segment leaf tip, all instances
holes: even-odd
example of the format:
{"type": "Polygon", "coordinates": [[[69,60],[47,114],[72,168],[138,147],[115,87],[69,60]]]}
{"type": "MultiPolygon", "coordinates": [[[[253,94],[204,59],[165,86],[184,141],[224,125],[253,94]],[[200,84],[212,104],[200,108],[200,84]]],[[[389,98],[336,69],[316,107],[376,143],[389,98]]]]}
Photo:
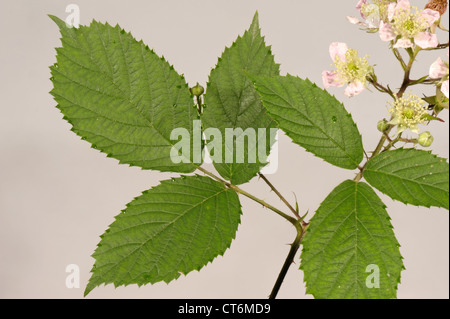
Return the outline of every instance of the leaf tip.
{"type": "Polygon", "coordinates": [[[253,36],[257,36],[255,35],[259,34],[260,27],[259,24],[259,16],[258,11],[256,11],[252,20],[251,26],[250,26],[249,30],[253,36]]]}
{"type": "Polygon", "coordinates": [[[86,287],[83,294],[83,297],[86,297],[96,286],[94,285],[90,282],[89,282],[86,287]]]}
{"type": "Polygon", "coordinates": [[[64,21],[57,17],[53,15],[49,14],[48,13],[48,17],[55,22],[60,29],[66,28],[66,25],[64,21]]]}

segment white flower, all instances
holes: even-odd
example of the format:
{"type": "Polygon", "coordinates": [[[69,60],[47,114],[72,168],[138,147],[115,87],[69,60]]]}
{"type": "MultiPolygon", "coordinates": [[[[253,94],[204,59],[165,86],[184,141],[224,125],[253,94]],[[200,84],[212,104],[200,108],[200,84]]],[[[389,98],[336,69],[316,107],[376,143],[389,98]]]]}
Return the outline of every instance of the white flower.
{"type": "Polygon", "coordinates": [[[350,23],[362,26],[375,31],[379,28],[380,22],[387,19],[388,6],[391,0],[359,0],[356,7],[364,21],[360,21],[358,18],[349,16],[347,18],[350,23]]]}
{"type": "Polygon", "coordinates": [[[425,123],[428,116],[427,107],[426,102],[416,95],[410,94],[406,94],[408,95],[397,99],[392,103],[389,111],[392,115],[392,119],[389,124],[397,125],[397,133],[400,133],[409,128],[412,132],[418,133],[419,131],[416,125],[425,123]]]}
{"type": "Polygon", "coordinates": [[[357,51],[353,49],[349,49],[346,43],[335,42],[330,45],[329,50],[330,56],[336,67],[336,71],[323,71],[322,74],[323,83],[325,88],[329,88],[331,86],[341,87],[348,83],[348,85],[344,92],[348,97],[352,97],[360,93],[365,89],[366,83],[366,77],[373,72],[373,67],[368,62],[366,57],[360,58],[357,51]]]}
{"type": "Polygon", "coordinates": [[[395,41],[394,48],[409,48],[414,46],[415,44],[424,49],[438,46],[438,40],[436,34],[427,31],[434,23],[440,19],[440,15],[439,12],[429,9],[427,9],[420,11],[415,7],[411,7],[409,0],[400,0],[396,2],[398,3],[392,2],[387,6],[387,18],[386,22],[382,21],[380,23],[380,38],[384,41],[395,41]]]}

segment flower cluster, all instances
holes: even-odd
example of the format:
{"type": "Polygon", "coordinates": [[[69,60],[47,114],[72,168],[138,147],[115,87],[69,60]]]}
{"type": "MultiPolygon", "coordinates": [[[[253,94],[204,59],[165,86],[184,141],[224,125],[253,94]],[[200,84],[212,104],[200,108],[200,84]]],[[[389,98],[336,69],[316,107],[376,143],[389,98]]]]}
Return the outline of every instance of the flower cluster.
{"type": "Polygon", "coordinates": [[[429,31],[440,18],[440,12],[427,8],[419,11],[417,7],[412,7],[409,0],[387,1],[389,0],[360,0],[356,7],[365,21],[361,21],[354,17],[347,17],[351,23],[366,27],[371,32],[378,32],[382,41],[394,41],[394,48],[410,48],[417,45],[423,49],[430,48],[438,46],[438,41],[436,35],[429,31]]]}
{"type": "Polygon", "coordinates": [[[378,91],[389,94],[394,100],[389,103],[390,119],[384,119],[378,122],[377,127],[380,132],[389,135],[391,129],[396,127],[398,138],[390,141],[389,148],[399,141],[417,144],[427,148],[433,143],[433,136],[427,131],[422,133],[415,139],[402,138],[401,134],[406,130],[419,134],[418,126],[434,120],[444,121],[436,116],[444,109],[448,109],[449,97],[449,63],[440,58],[430,65],[429,74],[415,79],[410,78],[412,65],[420,51],[428,49],[442,49],[448,47],[448,43],[440,44],[435,32],[438,28],[448,32],[440,23],[441,16],[447,11],[447,0],[430,0],[422,11],[411,5],[410,0],[359,0],[356,7],[360,14],[361,18],[347,16],[349,22],[363,27],[367,32],[378,33],[382,41],[390,42],[390,47],[405,72],[402,83],[397,93],[393,92],[390,86],[381,84],[378,80],[373,67],[368,61],[366,57],[359,57],[357,50],[349,49],[346,43],[335,42],[330,45],[329,52],[336,70],[322,72],[323,85],[326,89],[332,86],[340,87],[347,85],[344,94],[351,97],[360,93],[370,84],[378,91]],[[436,86],[436,95],[420,97],[410,93],[405,93],[408,87],[418,84],[431,84],[436,86]],[[405,61],[399,49],[405,49],[410,61],[405,61]]]}
{"type": "Polygon", "coordinates": [[[330,56],[334,63],[336,70],[334,71],[323,71],[322,74],[323,83],[325,88],[332,86],[343,87],[346,83],[348,85],[344,93],[350,97],[354,96],[360,93],[365,89],[367,80],[366,81],[367,76],[373,73],[373,68],[369,63],[366,57],[360,58],[357,51],[353,49],[349,49],[346,43],[335,42],[330,45],[329,50],[330,56]]]}

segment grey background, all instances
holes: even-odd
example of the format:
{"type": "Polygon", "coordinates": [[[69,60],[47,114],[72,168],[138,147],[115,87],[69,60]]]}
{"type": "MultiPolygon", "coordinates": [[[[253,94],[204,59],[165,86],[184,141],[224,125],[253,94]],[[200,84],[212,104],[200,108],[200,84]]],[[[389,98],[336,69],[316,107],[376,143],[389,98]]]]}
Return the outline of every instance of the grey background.
{"type": "MultiPolygon", "coordinates": [[[[49,66],[55,62],[55,47],[61,46],[57,26],[45,15],[53,14],[66,19],[65,6],[71,3],[79,4],[81,11],[81,24],[87,24],[93,19],[112,24],[117,23],[166,57],[192,85],[197,81],[203,84],[225,45],[229,46],[249,25],[255,10],[259,11],[262,31],[273,50],[282,72],[307,77],[322,86],[321,71],[332,68],[327,48],[332,41],[346,42],[362,54],[369,54],[381,82],[398,87],[401,80],[400,67],[378,36],[366,34],[346,21],[345,15],[358,15],[354,7],[358,0],[334,1],[236,1],[163,0],[157,1],[0,1],[0,108],[0,298],[80,298],[94,261],[91,257],[101,234],[130,200],[163,179],[177,175],[142,170],[122,165],[95,150],[70,131],[70,125],[63,120],[49,92],[51,88],[49,66]],[[81,289],[68,289],[65,285],[67,264],[78,264],[81,270],[81,289]]],[[[245,198],[241,198],[244,212],[236,239],[229,250],[199,272],[195,271],[169,284],[160,283],[139,288],[132,286],[114,289],[112,285],[95,289],[88,297],[95,298],[267,298],[295,234],[292,226],[274,214],[245,198]]],[[[398,294],[398,298],[449,298],[449,216],[446,210],[407,206],[380,195],[388,207],[406,266],[398,294]]],[[[327,194],[343,180],[354,176],[354,172],[336,168],[311,155],[281,135],[279,169],[270,179],[289,200],[293,201],[292,191],[298,195],[301,210],[314,212],[327,194]]],[[[379,138],[375,123],[387,114],[385,95],[367,91],[352,99],[345,97],[342,89],[333,88],[329,90],[344,102],[358,124],[366,150],[372,150],[379,138]]],[[[279,294],[280,298],[306,298],[302,272],[298,270],[298,257],[289,272],[279,294]]],[[[429,128],[436,138],[433,147],[435,154],[449,158],[448,124],[433,124],[429,128]]],[[[283,209],[282,204],[262,181],[255,179],[242,187],[283,209]]],[[[420,55],[412,77],[427,75],[429,65],[440,55],[445,58],[443,51],[420,55]]],[[[421,9],[427,1],[412,0],[421,9]]],[[[441,117],[448,122],[448,110],[441,117]]],[[[441,42],[448,42],[441,31],[441,42]]]]}

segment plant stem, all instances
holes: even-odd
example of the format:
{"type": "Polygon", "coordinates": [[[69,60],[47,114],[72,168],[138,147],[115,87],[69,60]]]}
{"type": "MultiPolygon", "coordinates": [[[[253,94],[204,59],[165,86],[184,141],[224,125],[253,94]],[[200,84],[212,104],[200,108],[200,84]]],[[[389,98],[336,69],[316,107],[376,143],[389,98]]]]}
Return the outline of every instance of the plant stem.
{"type": "Polygon", "coordinates": [[[395,126],[391,125],[383,134],[380,140],[375,149],[372,153],[371,158],[370,156],[369,160],[380,153],[382,149],[384,144],[388,138],[389,135],[388,135],[393,128],[395,126]]]}
{"type": "Polygon", "coordinates": [[[196,97],[197,111],[199,116],[201,116],[203,112],[202,104],[203,106],[201,95],[197,96],[196,97]]]}
{"type": "Polygon", "coordinates": [[[266,183],[271,189],[271,190],[275,192],[275,193],[285,204],[299,220],[301,218],[299,214],[281,194],[266,177],[262,173],[258,173],[258,174],[266,183]]]}
{"type": "Polygon", "coordinates": [[[392,98],[395,98],[395,96],[391,89],[388,87],[386,87],[376,81],[372,79],[369,79],[369,81],[375,88],[376,89],[380,92],[389,94],[392,98]]]}
{"type": "MultiPolygon", "coordinates": [[[[287,220],[295,226],[297,231],[297,235],[294,241],[291,245],[288,255],[278,276],[269,298],[270,299],[274,299],[276,296],[282,284],[290,266],[292,264],[296,254],[300,246],[302,240],[304,236],[306,230],[309,224],[303,222],[304,217],[300,217],[294,208],[294,210],[299,219],[296,219],[286,214],[262,200],[256,197],[241,189],[237,186],[230,183],[222,179],[214,174],[203,168],[199,166],[196,168],[209,176],[225,185],[227,187],[257,202],[263,206],[270,209],[287,220]]],[[[275,189],[271,183],[264,177],[262,178],[267,181],[269,186],[272,185],[271,188],[275,189]]],[[[280,198],[284,198],[280,194],[280,198]]],[[[286,204],[290,206],[287,202],[286,200],[286,204]]]]}
{"type": "MultiPolygon", "coordinates": [[[[364,169],[368,162],[374,157],[380,153],[389,149],[394,146],[397,142],[402,140],[400,136],[392,141],[389,137],[389,134],[394,127],[394,125],[390,125],[386,131],[384,131],[375,149],[372,153],[370,157],[365,163],[360,171],[355,178],[354,181],[359,182],[362,178],[364,173],[364,169]],[[382,149],[387,139],[390,143],[382,149]]],[[[402,97],[402,96],[408,87],[413,84],[414,81],[411,81],[410,78],[411,69],[417,55],[420,49],[411,50],[409,53],[410,59],[406,66],[403,59],[397,49],[393,49],[394,54],[401,64],[405,72],[402,84],[397,94],[393,98],[397,97],[398,98],[402,97]]]]}
{"type": "Polygon", "coordinates": [[[410,78],[411,69],[417,55],[417,53],[421,50],[415,49],[410,53],[410,58],[408,64],[406,65],[405,72],[402,85],[401,86],[398,93],[397,94],[397,98],[399,98],[403,95],[407,88],[410,84],[411,81],[410,78]]]}
{"type": "MultiPolygon", "coordinates": [[[[408,64],[404,68],[405,72],[402,84],[397,94],[396,93],[397,98],[400,98],[411,84],[410,75],[412,66],[419,51],[417,49],[410,53],[410,58],[408,64]]],[[[381,152],[384,144],[388,138],[390,132],[394,127],[392,124],[383,134],[377,146],[372,154],[370,158],[372,158],[377,155],[381,152]]],[[[398,59],[399,54],[398,50],[394,49],[394,54],[398,59]]],[[[389,146],[392,147],[395,143],[389,146]]]]}
{"type": "Polygon", "coordinates": [[[403,59],[403,58],[397,48],[393,48],[392,50],[394,54],[394,55],[400,63],[403,70],[406,70],[406,64],[403,59]]]}
{"type": "MultiPolygon", "coordinates": [[[[284,213],[280,210],[276,208],[262,200],[256,197],[241,189],[237,186],[230,183],[222,179],[211,172],[197,165],[197,169],[201,171],[207,175],[220,182],[227,187],[251,199],[265,207],[273,211],[279,215],[287,220],[295,226],[298,220],[284,213]]],[[[197,109],[200,116],[203,110],[202,109],[202,100],[200,95],[196,97],[197,109]]]]}
{"type": "Polygon", "coordinates": [[[400,134],[398,137],[393,140],[390,140],[389,144],[384,148],[383,152],[388,150],[396,144],[400,139],[400,134]]]}
{"type": "Polygon", "coordinates": [[[302,240],[305,234],[306,228],[302,227],[298,222],[296,225],[297,231],[297,235],[294,241],[291,245],[288,255],[286,259],[278,276],[274,286],[270,295],[269,294],[269,299],[275,299],[277,295],[287,273],[291,265],[300,246],[302,240]]]}
{"type": "Polygon", "coordinates": [[[449,42],[441,44],[440,43],[437,47],[424,49],[423,50],[431,51],[433,50],[437,50],[444,49],[449,47],[449,42]]]}
{"type": "Polygon", "coordinates": [[[214,174],[203,168],[199,166],[199,167],[196,168],[201,171],[207,175],[220,182],[227,187],[231,189],[232,189],[238,193],[247,197],[267,208],[273,211],[290,222],[292,224],[295,226],[297,223],[297,219],[294,218],[284,213],[280,210],[251,194],[241,189],[237,186],[230,183],[222,179],[214,174]]]}
{"type": "Polygon", "coordinates": [[[419,79],[417,80],[410,80],[409,86],[420,84],[427,85],[436,85],[441,80],[437,79],[434,79],[428,78],[424,80],[419,79]]]}

